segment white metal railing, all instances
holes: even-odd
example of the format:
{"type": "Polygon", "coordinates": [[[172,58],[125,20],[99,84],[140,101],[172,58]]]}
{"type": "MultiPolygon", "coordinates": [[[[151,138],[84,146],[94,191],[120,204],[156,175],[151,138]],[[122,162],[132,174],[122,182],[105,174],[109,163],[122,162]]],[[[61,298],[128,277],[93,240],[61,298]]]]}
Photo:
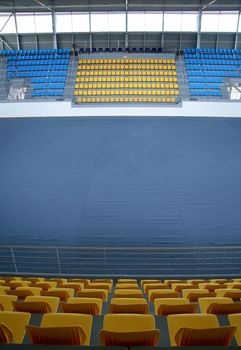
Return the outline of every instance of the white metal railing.
{"type": "Polygon", "coordinates": [[[96,276],[194,276],[239,276],[241,272],[241,246],[199,247],[93,247],[29,246],[0,246],[0,274],[6,273],[17,274],[40,274],[63,275],[96,276]]]}

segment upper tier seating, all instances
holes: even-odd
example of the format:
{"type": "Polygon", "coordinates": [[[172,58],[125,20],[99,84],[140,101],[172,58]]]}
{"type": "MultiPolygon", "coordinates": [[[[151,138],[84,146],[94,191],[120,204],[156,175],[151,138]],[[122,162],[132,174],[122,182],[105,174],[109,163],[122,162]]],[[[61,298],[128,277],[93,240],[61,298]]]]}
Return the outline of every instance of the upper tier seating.
{"type": "Polygon", "coordinates": [[[115,58],[111,59],[80,59],[76,79],[75,91],[76,103],[167,103],[175,103],[179,94],[179,89],[175,61],[174,59],[150,59],[115,58]]]}
{"type": "Polygon", "coordinates": [[[65,82],[69,63],[70,49],[56,49],[50,50],[8,50],[0,51],[0,56],[6,57],[7,61],[7,79],[20,78],[27,78],[31,79],[32,97],[60,97],[64,95],[65,82]]]}
{"type": "Polygon", "coordinates": [[[184,56],[188,78],[190,92],[190,96],[213,97],[217,98],[222,96],[221,89],[221,85],[226,78],[237,78],[241,77],[241,71],[240,67],[241,61],[241,50],[223,49],[194,49],[188,48],[184,50],[184,56]]]}

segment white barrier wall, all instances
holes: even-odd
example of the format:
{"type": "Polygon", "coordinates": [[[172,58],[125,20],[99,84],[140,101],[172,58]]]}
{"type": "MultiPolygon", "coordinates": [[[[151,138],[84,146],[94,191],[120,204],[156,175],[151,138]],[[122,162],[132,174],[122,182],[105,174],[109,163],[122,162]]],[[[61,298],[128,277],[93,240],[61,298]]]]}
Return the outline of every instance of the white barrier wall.
{"type": "Polygon", "coordinates": [[[153,116],[196,117],[241,117],[241,102],[200,102],[184,101],[181,107],[177,106],[170,107],[168,106],[155,106],[147,107],[141,106],[137,107],[131,106],[113,106],[103,107],[95,106],[90,107],[88,106],[80,107],[72,106],[70,101],[60,101],[56,102],[26,102],[4,103],[0,103],[0,118],[17,117],[78,117],[99,116],[103,117],[114,116],[153,116]]]}

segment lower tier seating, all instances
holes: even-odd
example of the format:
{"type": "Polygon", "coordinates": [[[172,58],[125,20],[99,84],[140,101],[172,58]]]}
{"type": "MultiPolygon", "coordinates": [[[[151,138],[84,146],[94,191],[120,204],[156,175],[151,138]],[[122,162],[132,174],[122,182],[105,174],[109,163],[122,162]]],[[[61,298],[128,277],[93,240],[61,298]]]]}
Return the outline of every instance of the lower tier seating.
{"type": "Polygon", "coordinates": [[[39,276],[32,277],[8,276],[1,276],[0,281],[0,343],[7,343],[24,344],[30,342],[34,344],[87,345],[93,344],[92,336],[99,338],[96,345],[115,346],[175,346],[218,346],[241,345],[241,278],[229,279],[203,279],[173,280],[145,279],[141,280],[126,278],[121,278],[115,281],[110,279],[68,278],[47,278],[39,276]],[[97,331],[95,327],[97,318],[100,323],[97,331]]]}

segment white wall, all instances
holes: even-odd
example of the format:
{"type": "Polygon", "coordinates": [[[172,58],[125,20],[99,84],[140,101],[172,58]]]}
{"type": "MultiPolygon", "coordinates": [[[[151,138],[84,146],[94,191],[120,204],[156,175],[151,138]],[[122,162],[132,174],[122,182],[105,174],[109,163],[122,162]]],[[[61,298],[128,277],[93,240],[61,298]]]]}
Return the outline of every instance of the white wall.
{"type": "Polygon", "coordinates": [[[0,118],[11,117],[72,117],[103,116],[167,116],[208,117],[241,117],[241,102],[198,102],[184,101],[181,107],[177,106],[170,107],[166,106],[157,106],[147,107],[141,106],[137,107],[129,106],[113,106],[103,107],[98,106],[86,107],[88,106],[80,107],[72,106],[70,101],[64,102],[57,101],[59,102],[29,102],[1,103],[0,106],[0,118]]]}

